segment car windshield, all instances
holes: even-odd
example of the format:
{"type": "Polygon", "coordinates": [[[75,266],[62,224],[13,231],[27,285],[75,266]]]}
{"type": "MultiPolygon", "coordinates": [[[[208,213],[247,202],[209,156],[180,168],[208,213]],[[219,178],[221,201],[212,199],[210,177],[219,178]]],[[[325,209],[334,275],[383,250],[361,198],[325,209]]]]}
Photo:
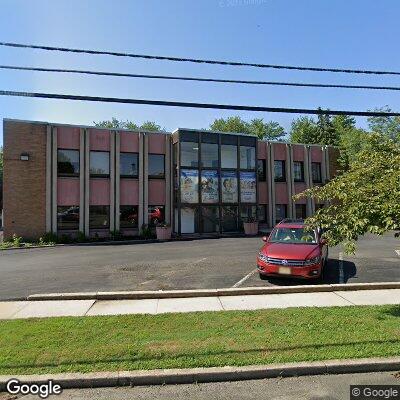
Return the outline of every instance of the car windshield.
{"type": "Polygon", "coordinates": [[[272,242],[284,243],[297,244],[316,244],[317,240],[315,231],[307,231],[303,228],[298,228],[278,227],[273,230],[270,237],[269,241],[272,242]]]}

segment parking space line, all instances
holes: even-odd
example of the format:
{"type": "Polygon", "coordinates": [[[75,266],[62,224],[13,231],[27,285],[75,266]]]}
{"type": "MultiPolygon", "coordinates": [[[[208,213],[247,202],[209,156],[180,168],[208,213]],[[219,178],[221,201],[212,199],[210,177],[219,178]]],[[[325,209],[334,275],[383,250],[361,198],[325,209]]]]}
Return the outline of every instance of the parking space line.
{"type": "Polygon", "coordinates": [[[257,270],[258,269],[255,269],[252,271],[239,281],[232,286],[232,288],[235,288],[239,286],[252,276],[257,270]]]}
{"type": "Polygon", "coordinates": [[[343,252],[339,252],[339,283],[344,283],[344,277],[343,260],[343,252]]]}
{"type": "Polygon", "coordinates": [[[400,250],[395,250],[396,254],[400,257],[400,250]]]}

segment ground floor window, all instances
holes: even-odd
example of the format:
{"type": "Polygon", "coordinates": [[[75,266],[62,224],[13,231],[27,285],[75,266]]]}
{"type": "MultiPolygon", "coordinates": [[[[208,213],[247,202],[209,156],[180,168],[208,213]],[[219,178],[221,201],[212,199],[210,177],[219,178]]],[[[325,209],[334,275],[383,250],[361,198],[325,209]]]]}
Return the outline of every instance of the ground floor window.
{"type": "Polygon", "coordinates": [[[202,227],[202,231],[205,233],[214,233],[219,232],[219,208],[217,207],[202,207],[201,209],[202,227]]]}
{"type": "Polygon", "coordinates": [[[223,232],[236,232],[238,229],[238,207],[236,206],[223,206],[222,209],[222,228],[223,232]]]}
{"type": "Polygon", "coordinates": [[[79,206],[57,206],[57,230],[79,230],[79,206]]]}
{"type": "Polygon", "coordinates": [[[266,205],[259,205],[258,208],[258,221],[263,224],[267,224],[268,222],[268,206],[266,205]]]}
{"type": "Polygon", "coordinates": [[[257,206],[251,206],[245,205],[247,206],[241,206],[240,211],[240,226],[243,227],[243,223],[246,222],[248,222],[255,221],[257,217],[257,206]]]}
{"type": "Polygon", "coordinates": [[[121,205],[120,208],[120,228],[137,228],[138,226],[138,206],[128,205],[121,205]]]}
{"type": "Polygon", "coordinates": [[[199,231],[199,221],[198,208],[184,207],[182,208],[181,209],[181,233],[183,234],[198,233],[199,231]]]}
{"type": "Polygon", "coordinates": [[[283,219],[287,218],[287,205],[285,204],[276,204],[275,209],[275,215],[276,223],[278,223],[282,221],[283,219]]]}
{"type": "Polygon", "coordinates": [[[307,217],[306,204],[296,204],[295,207],[295,211],[296,219],[304,219],[307,217]]]}
{"type": "Polygon", "coordinates": [[[156,226],[165,222],[165,206],[155,205],[148,207],[148,224],[151,226],[156,226]]]}
{"type": "Polygon", "coordinates": [[[94,205],[89,207],[89,225],[90,229],[102,229],[109,228],[110,224],[110,207],[108,206],[102,206],[94,205]]]}

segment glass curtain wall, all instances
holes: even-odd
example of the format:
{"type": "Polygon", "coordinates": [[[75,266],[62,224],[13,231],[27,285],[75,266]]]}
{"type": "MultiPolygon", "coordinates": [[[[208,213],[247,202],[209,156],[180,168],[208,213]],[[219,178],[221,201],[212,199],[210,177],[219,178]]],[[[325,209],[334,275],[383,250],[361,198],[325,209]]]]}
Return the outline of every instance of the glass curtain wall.
{"type": "Polygon", "coordinates": [[[257,165],[256,138],[252,137],[211,132],[189,131],[178,131],[178,139],[174,146],[174,174],[175,202],[174,206],[175,214],[175,232],[183,234],[198,233],[217,234],[228,232],[236,232],[242,229],[242,221],[251,217],[256,218],[257,190],[257,176],[256,171],[257,165]]]}

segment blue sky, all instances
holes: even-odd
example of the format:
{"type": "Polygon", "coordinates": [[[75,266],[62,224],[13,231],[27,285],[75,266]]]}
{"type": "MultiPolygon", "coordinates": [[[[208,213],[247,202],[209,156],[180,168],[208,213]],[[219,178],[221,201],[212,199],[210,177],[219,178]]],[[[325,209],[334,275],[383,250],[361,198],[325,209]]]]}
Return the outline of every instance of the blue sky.
{"type": "MultiPolygon", "coordinates": [[[[396,49],[400,32],[400,2],[396,0],[203,0],[142,0],[87,0],[0,0],[0,41],[178,56],[295,65],[400,70],[400,54],[396,49]]],[[[362,110],[388,105],[395,110],[400,109],[398,92],[252,86],[103,77],[77,76],[32,72],[0,71],[0,89],[134,98],[312,108],[320,107],[362,110]]],[[[386,77],[271,70],[240,67],[229,67],[128,59],[104,56],[80,55],[0,47],[0,63],[14,65],[102,70],[137,73],[183,75],[238,79],[278,80],[331,83],[391,85],[400,86],[400,77],[386,77]]],[[[206,128],[214,118],[240,114],[245,119],[259,117],[280,122],[287,130],[294,115],[171,108],[129,105],[71,102],[66,101],[0,97],[0,117],[87,125],[98,120],[116,118],[133,120],[139,123],[153,119],[169,131],[179,127],[206,128]]],[[[365,126],[365,119],[358,119],[359,126],[365,126]]],[[[2,144],[2,125],[0,139],[2,144]]]]}

